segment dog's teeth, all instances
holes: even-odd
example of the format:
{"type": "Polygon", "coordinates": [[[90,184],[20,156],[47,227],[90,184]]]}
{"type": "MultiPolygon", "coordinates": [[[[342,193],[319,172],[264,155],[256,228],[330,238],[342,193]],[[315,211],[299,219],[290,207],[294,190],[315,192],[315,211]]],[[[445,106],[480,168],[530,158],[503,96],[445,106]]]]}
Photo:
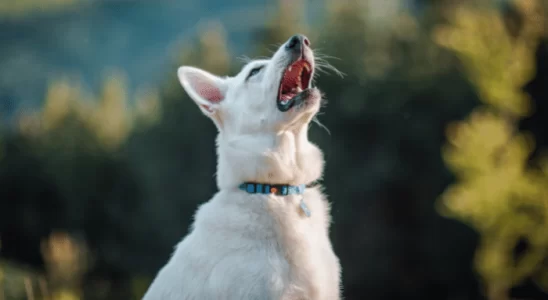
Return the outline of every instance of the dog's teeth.
{"type": "Polygon", "coordinates": [[[291,71],[292,70],[292,66],[289,66],[288,71],[291,71]]]}
{"type": "Polygon", "coordinates": [[[308,64],[304,64],[304,68],[308,71],[310,71],[310,66],[308,64]]]}

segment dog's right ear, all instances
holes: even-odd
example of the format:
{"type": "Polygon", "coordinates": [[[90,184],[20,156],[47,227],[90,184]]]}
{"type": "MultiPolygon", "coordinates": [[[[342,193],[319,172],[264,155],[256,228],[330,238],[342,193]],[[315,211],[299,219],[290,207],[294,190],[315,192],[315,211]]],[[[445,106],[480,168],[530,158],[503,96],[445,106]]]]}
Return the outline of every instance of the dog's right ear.
{"type": "Polygon", "coordinates": [[[193,67],[183,66],[178,69],[178,78],[183,87],[188,94],[196,103],[204,114],[210,117],[219,126],[220,119],[219,121],[218,111],[220,103],[224,100],[226,94],[227,86],[225,79],[221,78],[203,70],[193,67]]]}

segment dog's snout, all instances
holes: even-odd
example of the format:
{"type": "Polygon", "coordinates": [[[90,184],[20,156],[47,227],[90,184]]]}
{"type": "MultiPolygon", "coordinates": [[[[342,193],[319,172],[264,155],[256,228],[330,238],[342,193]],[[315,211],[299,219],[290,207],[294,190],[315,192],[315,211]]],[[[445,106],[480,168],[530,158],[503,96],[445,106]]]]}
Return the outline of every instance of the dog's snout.
{"type": "Polygon", "coordinates": [[[299,34],[291,37],[288,41],[286,45],[286,49],[289,50],[297,52],[301,52],[303,45],[305,46],[309,46],[310,42],[306,36],[299,34]]]}

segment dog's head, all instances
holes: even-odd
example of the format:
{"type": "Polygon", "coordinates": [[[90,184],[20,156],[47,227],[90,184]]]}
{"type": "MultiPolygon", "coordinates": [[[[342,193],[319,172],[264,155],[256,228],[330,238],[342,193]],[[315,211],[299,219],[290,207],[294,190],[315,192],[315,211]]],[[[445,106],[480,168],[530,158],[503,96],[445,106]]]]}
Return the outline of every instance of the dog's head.
{"type": "Polygon", "coordinates": [[[251,61],[234,77],[220,77],[194,67],[185,66],[178,68],[178,76],[181,83],[188,94],[196,103],[204,114],[212,119],[220,132],[230,135],[246,135],[274,133],[307,125],[318,111],[320,106],[321,95],[318,89],[312,86],[315,67],[314,54],[310,47],[310,41],[303,35],[295,35],[282,45],[270,59],[251,61]]]}

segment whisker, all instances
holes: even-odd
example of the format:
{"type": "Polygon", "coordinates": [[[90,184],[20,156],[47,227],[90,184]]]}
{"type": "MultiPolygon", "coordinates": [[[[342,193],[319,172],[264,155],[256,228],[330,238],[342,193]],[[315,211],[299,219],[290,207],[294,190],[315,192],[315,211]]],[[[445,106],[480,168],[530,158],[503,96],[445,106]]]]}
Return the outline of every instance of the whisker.
{"type": "Polygon", "coordinates": [[[314,50],[315,56],[319,57],[320,58],[325,58],[332,59],[341,60],[340,58],[323,53],[321,48],[314,50]]]}
{"type": "Polygon", "coordinates": [[[280,48],[282,44],[281,43],[278,43],[274,44],[270,44],[267,49],[267,50],[272,56],[278,49],[279,48],[280,48]]]}
{"type": "Polygon", "coordinates": [[[315,53],[316,57],[320,59],[331,59],[340,60],[342,59],[334,56],[333,56],[320,53],[315,53]]]}
{"type": "Polygon", "coordinates": [[[342,78],[345,78],[343,77],[347,75],[330,64],[323,62],[318,62],[316,65],[316,69],[321,73],[327,74],[331,73],[329,71],[333,72],[334,73],[338,76],[342,78]]]}
{"type": "Polygon", "coordinates": [[[322,124],[319,120],[317,116],[319,115],[317,115],[312,119],[312,123],[313,122],[319,126],[320,128],[324,129],[327,133],[327,134],[331,136],[330,130],[323,124],[322,124]]]}
{"type": "Polygon", "coordinates": [[[338,76],[342,78],[346,75],[346,74],[339,70],[331,64],[329,62],[327,59],[334,59],[341,60],[338,58],[333,56],[325,55],[320,52],[321,53],[315,53],[315,58],[316,68],[320,73],[329,74],[328,70],[334,73],[338,76]]]}
{"type": "Polygon", "coordinates": [[[237,61],[238,60],[245,64],[249,63],[249,62],[253,60],[249,57],[245,55],[240,55],[242,56],[237,57],[237,61]]]}

